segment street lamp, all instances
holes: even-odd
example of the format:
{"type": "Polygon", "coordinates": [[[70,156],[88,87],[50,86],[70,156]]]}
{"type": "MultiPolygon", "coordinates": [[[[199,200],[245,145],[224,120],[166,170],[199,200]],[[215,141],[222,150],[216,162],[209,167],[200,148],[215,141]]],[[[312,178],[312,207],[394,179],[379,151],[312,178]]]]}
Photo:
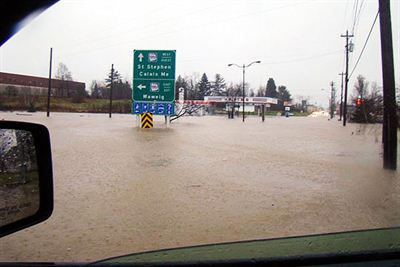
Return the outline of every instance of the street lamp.
{"type": "MultiPolygon", "coordinates": [[[[330,83],[331,87],[330,98],[328,95],[329,105],[329,109],[330,119],[333,119],[334,113],[335,97],[335,90],[333,86],[333,82],[330,83]]],[[[323,88],[320,90],[329,94],[329,92],[323,88]]]]}
{"type": "Polygon", "coordinates": [[[261,63],[261,61],[255,61],[247,65],[243,64],[242,66],[236,65],[238,64],[232,63],[228,64],[228,68],[229,67],[233,65],[239,67],[237,68],[242,68],[243,72],[243,97],[242,101],[243,105],[243,123],[245,120],[245,68],[250,67],[252,64],[257,63],[261,63]]]}

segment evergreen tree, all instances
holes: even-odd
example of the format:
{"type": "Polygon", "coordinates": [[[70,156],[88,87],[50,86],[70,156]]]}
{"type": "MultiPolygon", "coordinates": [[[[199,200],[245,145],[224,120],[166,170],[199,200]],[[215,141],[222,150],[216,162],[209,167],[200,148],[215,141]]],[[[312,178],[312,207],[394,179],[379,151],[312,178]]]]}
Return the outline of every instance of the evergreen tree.
{"type": "Polygon", "coordinates": [[[198,92],[197,99],[204,99],[205,96],[209,96],[210,94],[210,92],[211,86],[207,76],[204,72],[199,83],[198,84],[198,92]]]}
{"type": "MultiPolygon", "coordinates": [[[[113,78],[114,83],[119,83],[117,82],[121,81],[122,77],[117,70],[114,69],[113,78]]],[[[105,78],[106,87],[109,88],[111,87],[111,69],[110,71],[106,79],[105,78]]]]}
{"type": "MultiPolygon", "coordinates": [[[[118,70],[114,69],[113,78],[113,99],[130,99],[132,96],[132,90],[130,85],[128,81],[123,82],[122,77],[118,71],[118,70]]],[[[110,94],[111,86],[111,69],[106,79],[105,80],[105,88],[100,88],[100,91],[102,98],[109,98],[110,94]]]]}
{"type": "Polygon", "coordinates": [[[209,93],[213,96],[222,96],[226,95],[226,84],[224,79],[220,74],[216,74],[215,76],[215,80],[211,88],[211,93],[209,93]]]}
{"type": "Polygon", "coordinates": [[[282,102],[287,101],[291,101],[291,95],[289,91],[287,90],[286,86],[282,85],[278,87],[278,96],[277,94],[278,99],[282,101],[282,102]]]}
{"type": "Polygon", "coordinates": [[[278,94],[277,92],[278,104],[272,109],[277,110],[284,110],[284,102],[287,101],[291,101],[291,95],[289,91],[287,90],[286,86],[282,85],[280,86],[278,86],[278,94]]]}
{"type": "Polygon", "coordinates": [[[278,93],[277,94],[275,82],[273,78],[269,78],[268,83],[267,81],[265,96],[268,97],[276,98],[278,93]]]}

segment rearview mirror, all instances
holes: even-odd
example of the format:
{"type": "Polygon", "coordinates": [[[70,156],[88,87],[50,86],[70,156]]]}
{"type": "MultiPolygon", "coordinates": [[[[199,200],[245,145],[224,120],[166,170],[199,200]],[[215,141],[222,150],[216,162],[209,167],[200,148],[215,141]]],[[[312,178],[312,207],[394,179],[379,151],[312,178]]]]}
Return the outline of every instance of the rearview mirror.
{"type": "Polygon", "coordinates": [[[46,127],[42,125],[22,122],[0,121],[0,237],[7,235],[41,222],[49,218],[53,210],[53,190],[51,153],[49,133],[46,127]]]}

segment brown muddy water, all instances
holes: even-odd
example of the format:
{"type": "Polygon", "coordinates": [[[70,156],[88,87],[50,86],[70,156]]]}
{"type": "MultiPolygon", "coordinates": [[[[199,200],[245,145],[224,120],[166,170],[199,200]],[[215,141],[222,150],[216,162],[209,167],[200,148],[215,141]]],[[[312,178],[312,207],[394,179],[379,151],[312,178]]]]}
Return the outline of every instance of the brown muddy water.
{"type": "Polygon", "coordinates": [[[44,124],[50,129],[53,157],[55,196],[54,214],[46,222],[2,238],[0,242],[0,261],[92,261],[135,252],[211,243],[281,237],[400,226],[400,173],[382,170],[380,125],[366,125],[349,124],[344,128],[337,120],[329,121],[325,118],[268,117],[263,124],[258,117],[249,117],[244,124],[241,119],[229,120],[225,117],[184,117],[173,123],[170,128],[165,128],[162,117],[156,117],[155,129],[137,129],[133,115],[114,115],[110,120],[107,114],[78,114],[52,113],[49,119],[43,114],[0,113],[0,119],[36,122],[44,124]]]}

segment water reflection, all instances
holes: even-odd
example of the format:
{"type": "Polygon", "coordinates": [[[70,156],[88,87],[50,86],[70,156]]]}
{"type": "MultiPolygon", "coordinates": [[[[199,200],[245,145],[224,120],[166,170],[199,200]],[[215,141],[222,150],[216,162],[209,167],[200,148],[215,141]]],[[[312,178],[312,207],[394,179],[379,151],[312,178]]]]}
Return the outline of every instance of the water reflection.
{"type": "Polygon", "coordinates": [[[39,201],[38,172],[35,147],[33,136],[29,131],[6,129],[0,129],[0,198],[2,201],[0,204],[0,225],[5,225],[34,214],[39,209],[39,201]]]}

